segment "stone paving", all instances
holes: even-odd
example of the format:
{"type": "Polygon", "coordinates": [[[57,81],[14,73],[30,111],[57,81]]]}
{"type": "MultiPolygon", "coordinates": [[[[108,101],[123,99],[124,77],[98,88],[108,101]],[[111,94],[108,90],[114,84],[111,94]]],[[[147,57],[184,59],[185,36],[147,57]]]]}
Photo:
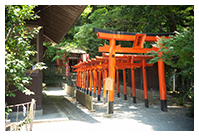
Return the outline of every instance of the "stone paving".
{"type": "Polygon", "coordinates": [[[49,88],[44,92],[43,105],[44,115],[42,116],[35,117],[35,122],[33,126],[33,131],[91,131],[98,131],[96,130],[105,131],[152,131],[194,131],[194,118],[188,117],[186,115],[188,109],[183,107],[172,106],[168,106],[168,112],[162,112],[159,105],[149,105],[149,108],[145,108],[144,104],[145,103],[137,99],[137,103],[135,105],[132,101],[132,98],[128,96],[127,100],[123,100],[122,93],[120,98],[115,97],[114,104],[114,114],[108,115],[107,112],[107,104],[102,104],[102,96],[101,101],[97,101],[97,97],[93,99],[93,107],[95,111],[90,111],[69,96],[65,94],[61,88],[49,88]]]}

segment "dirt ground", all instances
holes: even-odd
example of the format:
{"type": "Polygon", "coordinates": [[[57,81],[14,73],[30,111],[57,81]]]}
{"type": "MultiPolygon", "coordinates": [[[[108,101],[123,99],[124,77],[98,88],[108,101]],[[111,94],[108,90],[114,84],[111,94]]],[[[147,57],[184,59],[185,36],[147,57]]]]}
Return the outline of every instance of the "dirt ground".
{"type": "MultiPolygon", "coordinates": [[[[115,97],[114,104],[114,114],[107,115],[107,104],[103,104],[101,96],[101,101],[97,101],[97,98],[93,98],[93,107],[95,111],[90,111],[74,99],[64,93],[62,89],[58,87],[54,88],[50,88],[44,92],[45,94],[43,97],[43,108],[44,116],[50,120],[40,123],[34,123],[33,127],[33,131],[89,131],[99,131],[97,130],[104,131],[151,131],[194,131],[194,118],[188,117],[186,115],[188,109],[183,107],[172,106],[168,106],[168,112],[162,112],[159,105],[149,105],[149,108],[145,108],[144,104],[145,103],[137,99],[137,104],[133,104],[132,98],[128,96],[127,100],[123,100],[122,93],[120,98],[115,97]],[[59,121],[49,121],[56,118],[59,118],[59,121]]],[[[36,119],[42,119],[42,117],[36,117],[36,119]]]]}

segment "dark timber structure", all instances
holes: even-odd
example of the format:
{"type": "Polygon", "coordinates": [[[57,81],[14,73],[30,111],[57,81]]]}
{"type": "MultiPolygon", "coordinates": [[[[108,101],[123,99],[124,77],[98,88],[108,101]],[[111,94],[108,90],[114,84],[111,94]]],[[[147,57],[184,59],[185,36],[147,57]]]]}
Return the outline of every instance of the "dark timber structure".
{"type": "MultiPolygon", "coordinates": [[[[44,41],[48,42],[50,41],[55,43],[59,43],[67,33],[86,7],[86,5],[40,5],[34,9],[35,13],[37,13],[40,17],[40,19],[34,20],[27,20],[26,22],[29,29],[40,26],[42,26],[42,28],[39,33],[35,38],[36,42],[36,48],[38,53],[36,57],[36,62],[42,62],[45,52],[46,48],[44,48],[43,43],[44,41]]],[[[42,88],[43,76],[43,72],[39,70],[35,70],[30,76],[34,79],[30,82],[32,82],[28,87],[29,89],[35,93],[35,95],[27,96],[20,91],[16,91],[16,97],[8,98],[7,96],[5,99],[8,104],[8,105],[12,105],[22,103],[29,102],[33,97],[36,101],[36,106],[37,104],[36,110],[42,110],[42,88]]],[[[28,76],[29,72],[29,71],[25,72],[28,76]]],[[[11,86],[12,89],[15,86],[11,86]]]]}

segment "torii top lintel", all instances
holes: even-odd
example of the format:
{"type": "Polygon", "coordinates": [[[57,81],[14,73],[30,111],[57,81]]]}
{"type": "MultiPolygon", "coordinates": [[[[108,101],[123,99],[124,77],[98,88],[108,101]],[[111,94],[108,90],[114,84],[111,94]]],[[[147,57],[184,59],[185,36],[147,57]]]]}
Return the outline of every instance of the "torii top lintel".
{"type": "MultiPolygon", "coordinates": [[[[149,48],[143,48],[143,45],[145,41],[148,42],[153,42],[157,41],[158,37],[160,38],[164,36],[166,37],[164,38],[171,38],[170,35],[175,35],[175,33],[134,33],[130,32],[114,31],[104,30],[96,28],[93,28],[93,32],[96,33],[97,33],[98,38],[102,39],[106,39],[110,40],[111,39],[123,41],[134,41],[134,44],[132,48],[126,47],[121,47],[121,45],[115,46],[115,52],[126,53],[147,53],[152,50],[154,51],[158,51],[160,49],[155,47],[149,48]]],[[[98,51],[101,52],[109,52],[110,46],[105,44],[104,47],[99,47],[98,51]]]]}
{"type": "Polygon", "coordinates": [[[146,36],[146,37],[145,41],[150,42],[157,41],[157,36],[159,37],[166,36],[164,37],[169,37],[171,35],[175,35],[175,33],[174,32],[170,33],[142,33],[128,32],[116,31],[106,30],[95,28],[93,28],[93,32],[96,33],[97,33],[98,38],[103,39],[110,39],[114,38],[115,40],[130,41],[134,41],[135,39],[136,34],[145,34],[146,36]]]}

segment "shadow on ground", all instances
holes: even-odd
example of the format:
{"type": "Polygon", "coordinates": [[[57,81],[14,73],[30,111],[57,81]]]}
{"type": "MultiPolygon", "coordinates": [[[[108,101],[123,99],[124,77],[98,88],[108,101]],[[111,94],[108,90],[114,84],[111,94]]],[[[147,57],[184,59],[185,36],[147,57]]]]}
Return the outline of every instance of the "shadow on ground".
{"type": "Polygon", "coordinates": [[[53,118],[68,118],[69,120],[73,120],[84,121],[90,123],[98,123],[100,122],[96,120],[89,115],[87,114],[83,111],[75,106],[68,100],[63,96],[46,96],[44,95],[42,99],[43,113],[43,119],[45,116],[52,119],[53,118]]]}
{"type": "MultiPolygon", "coordinates": [[[[128,96],[128,100],[123,100],[123,97],[119,98],[115,97],[114,104],[114,115],[113,113],[110,119],[113,120],[120,120],[122,124],[122,120],[126,120],[125,121],[126,126],[130,125],[132,127],[139,127],[140,124],[140,129],[143,127],[143,130],[148,127],[156,131],[194,131],[194,118],[190,117],[187,117],[186,114],[188,110],[187,108],[181,107],[168,106],[168,111],[166,112],[161,111],[160,106],[158,105],[149,105],[149,108],[145,108],[144,104],[145,103],[140,100],[137,99],[137,104],[133,103],[132,98],[128,96]]],[[[107,103],[106,105],[102,104],[102,101],[97,101],[97,99],[93,99],[94,107],[95,111],[96,109],[95,117],[100,117],[103,113],[107,111],[107,103]]]]}
{"type": "Polygon", "coordinates": [[[96,112],[91,112],[84,107],[75,100],[68,96],[61,95],[63,96],[56,96],[50,95],[48,96],[44,95],[43,98],[43,117],[60,118],[67,118],[72,121],[75,121],[83,123],[89,123],[81,125],[87,125],[91,123],[93,127],[105,127],[105,126],[114,128],[114,130],[123,130],[123,129],[132,131],[133,130],[141,131],[145,130],[154,131],[194,131],[194,118],[188,117],[186,116],[187,108],[181,107],[168,107],[168,112],[162,112],[159,105],[149,105],[149,108],[145,108],[143,101],[137,99],[137,104],[133,103],[132,98],[128,96],[128,100],[124,100],[122,94],[120,98],[115,97],[114,104],[114,114],[107,118],[107,117],[103,116],[107,114],[107,103],[103,105],[102,96],[100,101],[97,101],[97,97],[93,99],[93,107],[96,112]]]}

